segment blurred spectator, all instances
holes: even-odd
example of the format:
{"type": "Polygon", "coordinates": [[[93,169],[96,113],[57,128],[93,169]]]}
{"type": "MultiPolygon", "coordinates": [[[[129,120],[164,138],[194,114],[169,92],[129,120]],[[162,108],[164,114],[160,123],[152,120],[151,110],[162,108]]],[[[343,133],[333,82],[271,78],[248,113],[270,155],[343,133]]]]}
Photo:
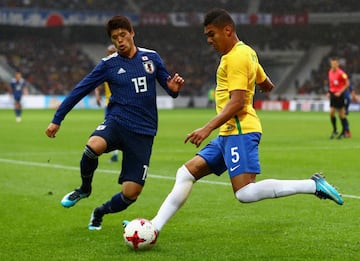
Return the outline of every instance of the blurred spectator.
{"type": "Polygon", "coordinates": [[[63,42],[62,43],[46,39],[34,37],[21,38],[21,41],[0,41],[0,50],[8,50],[4,53],[10,66],[17,70],[21,70],[25,79],[43,93],[48,94],[65,94],[81,79],[89,72],[93,65],[92,61],[86,56],[76,44],[63,42]]]}
{"type": "MultiPolygon", "coordinates": [[[[192,1],[184,0],[170,0],[166,1],[150,0],[140,0],[134,1],[122,0],[113,1],[109,0],[96,1],[94,0],[72,0],[74,1],[64,0],[51,1],[45,0],[0,0],[1,7],[12,7],[53,9],[76,10],[99,11],[97,10],[108,11],[118,10],[120,12],[137,12],[141,11],[148,12],[189,12],[209,10],[215,7],[222,8],[236,12],[246,13],[248,9],[250,0],[222,0],[214,2],[213,0],[192,1]]],[[[360,1],[348,0],[316,0],[260,0],[259,8],[258,12],[279,14],[286,13],[298,13],[311,12],[315,13],[328,12],[349,12],[360,11],[360,1]]]]}
{"type": "Polygon", "coordinates": [[[281,14],[288,13],[286,14],[295,13],[318,13],[341,12],[354,12],[360,10],[360,1],[348,0],[344,0],[340,1],[336,0],[316,0],[318,1],[310,0],[275,0],[271,1],[267,0],[260,0],[259,12],[268,13],[281,14]]]}
{"type": "MultiPolygon", "coordinates": [[[[4,33],[7,37],[0,38],[0,52],[6,57],[9,64],[16,70],[22,70],[25,79],[39,89],[43,94],[66,94],[81,79],[90,71],[94,64],[81,49],[82,44],[87,43],[108,45],[100,40],[102,32],[96,27],[83,27],[79,28],[69,27],[55,29],[30,29],[12,28],[5,27],[4,33]]],[[[185,27],[139,25],[135,30],[140,33],[135,36],[138,46],[146,46],[157,50],[165,61],[170,72],[174,72],[175,68],[184,68],[183,76],[187,80],[181,95],[193,96],[207,95],[207,91],[215,85],[214,75],[219,58],[207,44],[205,38],[200,37],[202,29],[201,25],[197,26],[185,27]]],[[[335,45],[331,54],[342,58],[346,63],[344,68],[349,74],[360,73],[359,32],[358,26],[341,25],[332,25],[330,30],[328,25],[296,26],[262,26],[242,25],[237,28],[239,36],[244,42],[251,45],[258,51],[270,52],[274,50],[284,51],[301,50],[305,51],[316,45],[327,45],[331,43],[341,43],[335,45]]],[[[124,13],[128,10],[142,12],[183,12],[202,11],[212,8],[214,4],[213,0],[195,1],[190,2],[186,0],[168,1],[143,0],[135,1],[119,0],[121,1],[67,0],[52,1],[38,0],[0,0],[1,6],[14,7],[64,9],[79,10],[117,10],[124,13]]],[[[351,11],[360,10],[360,3],[347,0],[341,1],[341,5],[333,0],[322,0],[318,1],[306,0],[281,0],[271,1],[260,0],[260,12],[277,13],[283,11],[299,13],[305,11],[315,12],[329,9],[329,12],[347,10],[351,1],[351,11]]],[[[325,57],[318,70],[314,71],[308,79],[301,79],[297,89],[298,93],[307,93],[322,94],[326,83],[328,63],[328,57],[325,57]]],[[[249,7],[250,0],[219,0],[216,5],[235,12],[246,12],[249,7]]],[[[360,83],[354,81],[354,87],[358,94],[360,83]]]]}

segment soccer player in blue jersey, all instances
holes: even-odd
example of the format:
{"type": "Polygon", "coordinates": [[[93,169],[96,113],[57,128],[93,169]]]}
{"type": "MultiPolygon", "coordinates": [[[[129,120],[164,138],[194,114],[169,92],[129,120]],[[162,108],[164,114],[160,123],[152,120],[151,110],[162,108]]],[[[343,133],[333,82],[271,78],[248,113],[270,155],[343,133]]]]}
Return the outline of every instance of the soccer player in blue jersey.
{"type": "Polygon", "coordinates": [[[15,72],[15,77],[11,79],[10,84],[11,90],[10,90],[13,96],[14,100],[14,107],[16,119],[17,122],[21,122],[21,118],[22,110],[21,100],[23,95],[28,93],[28,88],[25,80],[22,76],[21,72],[15,72]]]}
{"type": "Polygon", "coordinates": [[[81,186],[63,197],[61,204],[65,207],[72,207],[80,200],[90,196],[92,189],[92,181],[94,173],[98,165],[98,157],[105,152],[109,152],[118,149],[123,153],[121,170],[118,181],[121,186],[121,192],[116,194],[108,201],[93,210],[88,226],[89,230],[100,230],[104,214],[120,212],[136,201],[144,186],[147,175],[154,137],[157,133],[158,119],[156,100],[156,81],[160,84],[172,98],[176,98],[185,81],[178,73],[171,77],[158,53],[155,51],[137,47],[134,42],[135,33],[131,23],[126,16],[114,16],[107,22],[107,31],[108,35],[118,51],[110,56],[103,58],[89,74],[76,85],[59,107],[45,132],[48,137],[54,138],[60,127],[61,123],[69,111],[84,97],[104,82],[108,83],[112,94],[108,105],[105,121],[98,126],[91,135],[86,145],[80,162],[81,186]]]}
{"type": "MultiPolygon", "coordinates": [[[[320,198],[333,200],[340,205],[344,204],[341,195],[319,174],[314,174],[310,179],[296,180],[286,180],[266,179],[256,182],[257,176],[260,172],[260,166],[258,150],[262,132],[261,123],[252,105],[256,83],[261,91],[268,92],[275,87],[264,71],[259,62],[255,51],[238,38],[234,22],[229,13],[221,9],[215,9],[206,14],[204,21],[204,33],[209,44],[222,55],[217,71],[215,95],[216,115],[206,124],[187,135],[184,142],[189,142],[199,147],[202,143],[214,130],[219,129],[219,135],[212,140],[191,159],[179,168],[176,174],[176,180],[172,190],[164,201],[156,215],[151,221],[159,232],[169,219],[176,213],[189,197],[194,183],[198,180],[210,174],[222,175],[227,169],[235,198],[242,203],[256,202],[265,199],[275,198],[299,194],[314,194],[320,198]]],[[[123,221],[125,227],[128,221],[123,221]]]]}

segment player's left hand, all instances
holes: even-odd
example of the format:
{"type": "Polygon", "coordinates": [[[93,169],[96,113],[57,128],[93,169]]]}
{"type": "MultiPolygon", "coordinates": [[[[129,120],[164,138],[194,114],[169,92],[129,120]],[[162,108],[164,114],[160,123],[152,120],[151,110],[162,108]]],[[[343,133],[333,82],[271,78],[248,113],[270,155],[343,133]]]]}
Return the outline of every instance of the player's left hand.
{"type": "Polygon", "coordinates": [[[193,131],[193,132],[187,135],[184,141],[184,143],[187,143],[189,141],[197,147],[199,147],[204,140],[211,134],[211,130],[205,127],[203,127],[193,131]]]}
{"type": "Polygon", "coordinates": [[[56,134],[60,127],[61,126],[53,123],[50,123],[46,130],[45,131],[46,135],[50,138],[54,138],[56,137],[55,134],[56,134]]]}
{"type": "Polygon", "coordinates": [[[172,92],[179,92],[182,87],[184,83],[184,79],[177,73],[175,73],[175,75],[171,78],[170,76],[167,80],[167,84],[169,88],[172,92]]]}

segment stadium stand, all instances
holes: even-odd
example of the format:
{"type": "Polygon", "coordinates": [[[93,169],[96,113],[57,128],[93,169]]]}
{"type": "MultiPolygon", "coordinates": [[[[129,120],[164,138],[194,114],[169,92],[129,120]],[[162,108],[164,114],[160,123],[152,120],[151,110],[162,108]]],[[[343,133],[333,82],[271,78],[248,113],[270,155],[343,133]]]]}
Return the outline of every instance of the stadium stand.
{"type": "Polygon", "coordinates": [[[88,57],[84,55],[78,45],[72,43],[66,42],[61,43],[55,42],[50,39],[39,38],[30,36],[24,37],[19,41],[4,40],[0,41],[0,50],[7,50],[3,55],[7,58],[8,64],[16,70],[20,70],[28,82],[36,86],[41,93],[48,94],[65,94],[80,80],[87,74],[92,67],[93,63],[88,57]]]}
{"type": "Polygon", "coordinates": [[[316,0],[318,1],[310,0],[284,0],[270,1],[262,0],[259,7],[259,12],[265,12],[278,14],[279,13],[304,13],[306,12],[311,13],[333,13],[338,12],[343,13],[348,12],[352,12],[360,10],[360,1],[346,0],[341,1],[335,0],[316,0]]]}
{"type": "Polygon", "coordinates": [[[98,1],[90,0],[76,0],[72,1],[64,0],[51,1],[45,0],[0,0],[0,6],[12,8],[33,8],[42,9],[65,10],[75,10],[92,11],[99,10],[108,11],[117,10],[128,11],[132,11],[131,7],[128,4],[129,1],[125,0],[119,0],[115,1],[107,0],[98,1]]]}
{"type": "MultiPolygon", "coordinates": [[[[62,0],[53,1],[43,0],[1,0],[0,2],[1,6],[14,8],[18,7],[23,8],[36,8],[51,9],[96,11],[100,10],[105,11],[109,11],[118,10],[119,12],[138,11],[159,13],[176,12],[189,12],[206,10],[214,7],[214,0],[191,1],[185,0],[169,1],[147,0],[138,1],[124,0],[116,0],[118,1],[106,0],[99,1],[91,0],[78,0],[74,1],[62,0]]],[[[224,8],[238,12],[246,12],[250,0],[223,0],[217,2],[217,7],[224,8]]]]}
{"type": "MultiPolygon", "coordinates": [[[[239,37],[258,51],[260,59],[276,84],[280,83],[279,93],[274,92],[277,99],[280,93],[287,94],[287,98],[294,95],[323,94],[326,89],[326,75],[328,68],[328,59],[330,55],[336,55],[343,59],[346,71],[351,75],[360,75],[359,69],[360,59],[358,47],[359,26],[333,24],[303,25],[278,25],[274,26],[262,25],[238,25],[239,37]],[[296,66],[290,71],[289,62],[308,69],[302,73],[296,66]],[[288,78],[284,77],[284,71],[289,71],[288,78]]],[[[41,28],[43,29],[22,28],[0,25],[1,30],[7,37],[0,37],[0,53],[15,70],[20,68],[27,80],[45,94],[66,94],[99,61],[92,58],[84,48],[90,43],[96,45],[100,54],[109,42],[102,25],[98,27],[66,27],[59,29],[41,28]]],[[[183,96],[205,96],[209,88],[214,86],[214,74],[219,56],[206,43],[201,26],[175,27],[168,25],[139,25],[135,27],[136,33],[135,41],[138,46],[144,46],[157,50],[165,61],[171,74],[179,70],[186,79],[186,86],[182,92],[183,96]]],[[[128,0],[112,1],[107,0],[101,1],[86,0],[81,1],[11,0],[0,0],[0,7],[13,8],[71,10],[93,11],[97,10],[110,11],[119,10],[120,13],[133,12],[144,13],[203,12],[215,5],[213,0],[195,1],[180,0],[174,1],[158,1],[154,0],[132,1],[128,0]]],[[[275,1],[261,0],[222,0],[217,3],[217,7],[222,7],[237,13],[271,13],[275,14],[304,13],[319,13],[360,12],[360,3],[349,0],[340,1],[328,0],[279,0],[275,1]]],[[[359,89],[360,85],[357,81],[355,87],[359,89]]]]}

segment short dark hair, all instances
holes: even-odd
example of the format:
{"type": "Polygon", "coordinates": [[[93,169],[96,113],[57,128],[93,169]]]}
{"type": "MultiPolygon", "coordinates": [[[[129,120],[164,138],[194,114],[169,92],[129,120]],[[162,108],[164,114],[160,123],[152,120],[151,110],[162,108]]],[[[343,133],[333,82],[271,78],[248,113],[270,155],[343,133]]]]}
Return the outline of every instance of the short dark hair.
{"type": "Polygon", "coordinates": [[[114,16],[108,21],[106,29],[107,29],[108,36],[111,37],[111,31],[119,28],[124,29],[130,32],[133,32],[133,28],[131,23],[129,19],[127,17],[119,15],[115,15],[117,16],[114,16]]]}
{"type": "Polygon", "coordinates": [[[225,10],[224,9],[216,8],[217,9],[213,9],[206,14],[204,20],[203,25],[206,26],[210,24],[211,24],[217,27],[223,27],[227,25],[232,25],[230,26],[235,27],[235,24],[232,18],[229,13],[225,10]]]}

